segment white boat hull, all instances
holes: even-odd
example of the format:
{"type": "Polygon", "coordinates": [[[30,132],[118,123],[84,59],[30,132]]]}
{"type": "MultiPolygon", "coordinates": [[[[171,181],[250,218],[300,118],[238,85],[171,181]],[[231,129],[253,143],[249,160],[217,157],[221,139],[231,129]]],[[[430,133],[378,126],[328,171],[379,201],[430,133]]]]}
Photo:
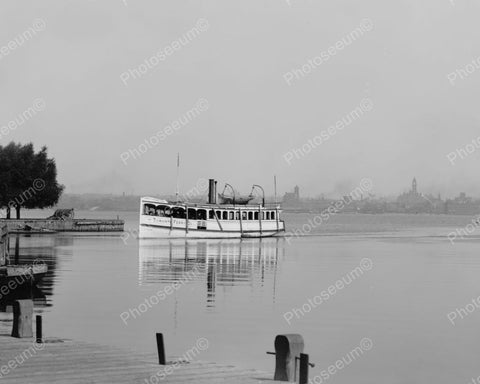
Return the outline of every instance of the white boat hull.
{"type": "Polygon", "coordinates": [[[139,234],[139,238],[148,239],[183,238],[262,238],[282,235],[283,231],[282,230],[276,231],[250,231],[246,232],[234,231],[222,231],[200,230],[189,230],[188,233],[185,229],[156,226],[144,225],[140,225],[139,234]]]}

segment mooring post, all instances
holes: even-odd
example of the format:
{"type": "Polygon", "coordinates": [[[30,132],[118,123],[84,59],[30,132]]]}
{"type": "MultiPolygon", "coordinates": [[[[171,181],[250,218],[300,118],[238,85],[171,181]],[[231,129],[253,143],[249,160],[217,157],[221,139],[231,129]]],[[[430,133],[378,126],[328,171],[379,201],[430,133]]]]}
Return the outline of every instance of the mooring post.
{"type": "Polygon", "coordinates": [[[43,343],[42,330],[42,317],[41,315],[37,315],[36,318],[36,343],[39,344],[43,343]]]}
{"type": "Polygon", "coordinates": [[[301,353],[300,356],[299,380],[299,384],[307,384],[308,382],[309,359],[309,356],[310,355],[301,353]]]}
{"type": "Polygon", "coordinates": [[[274,380],[291,382],[295,381],[296,371],[296,360],[303,351],[304,349],[304,342],[303,337],[299,334],[288,334],[284,335],[277,335],[275,339],[275,347],[276,365],[275,369],[274,380]]]}
{"type": "Polygon", "coordinates": [[[165,352],[163,334],[161,333],[156,333],[157,346],[159,361],[159,365],[166,365],[165,352]]]}
{"type": "Polygon", "coordinates": [[[33,337],[32,321],[33,315],[33,300],[16,300],[13,304],[13,312],[14,316],[13,320],[12,337],[21,338],[26,338],[33,337]]]}

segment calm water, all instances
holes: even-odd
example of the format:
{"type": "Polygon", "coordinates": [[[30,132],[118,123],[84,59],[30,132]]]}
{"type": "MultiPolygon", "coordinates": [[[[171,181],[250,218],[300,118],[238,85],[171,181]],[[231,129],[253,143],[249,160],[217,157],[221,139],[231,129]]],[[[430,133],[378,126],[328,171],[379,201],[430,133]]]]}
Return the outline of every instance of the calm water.
{"type": "MultiPolygon", "coordinates": [[[[465,383],[480,375],[480,311],[473,312],[453,325],[447,318],[448,313],[464,307],[480,294],[480,261],[478,233],[452,246],[445,236],[452,230],[464,227],[472,221],[470,217],[399,215],[336,215],[320,227],[312,229],[309,236],[292,239],[290,243],[284,239],[173,242],[139,241],[132,236],[124,241],[119,235],[93,235],[11,236],[12,253],[18,240],[20,263],[40,257],[48,262],[51,271],[38,288],[35,311],[43,314],[46,335],[120,346],[136,350],[155,350],[154,333],[165,333],[167,354],[180,355],[193,346],[200,336],[209,339],[209,348],[197,357],[202,360],[226,363],[272,371],[275,359],[264,352],[273,350],[274,335],[281,333],[301,333],[306,340],[306,350],[317,367],[310,372],[312,377],[356,348],[365,337],[372,340],[374,346],[324,382],[341,383],[465,383]],[[338,280],[347,277],[367,257],[372,264],[321,303],[309,308],[308,300],[325,293],[338,280]],[[129,309],[144,310],[146,298],[152,307],[134,318],[129,309]],[[165,299],[157,302],[149,297],[165,292],[165,299]],[[177,281],[185,282],[176,290],[167,288],[177,281]],[[130,313],[125,325],[121,313],[130,313]],[[289,325],[284,316],[291,317],[289,325]]],[[[287,215],[288,229],[301,228],[313,215],[287,215]]],[[[137,230],[137,213],[120,213],[127,221],[127,229],[137,230]]],[[[116,217],[116,213],[79,213],[77,217],[116,217]]]]}

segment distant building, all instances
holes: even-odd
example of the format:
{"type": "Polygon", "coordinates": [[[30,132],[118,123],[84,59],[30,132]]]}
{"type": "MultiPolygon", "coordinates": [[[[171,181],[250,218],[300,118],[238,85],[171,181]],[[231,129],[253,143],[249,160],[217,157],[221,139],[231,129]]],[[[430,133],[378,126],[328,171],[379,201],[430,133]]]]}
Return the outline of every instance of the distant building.
{"type": "Polygon", "coordinates": [[[480,204],[479,200],[475,201],[470,197],[466,196],[466,192],[461,192],[460,195],[452,200],[447,200],[446,205],[446,209],[447,213],[452,214],[471,215],[480,213],[480,204]]]}
{"type": "Polygon", "coordinates": [[[431,213],[434,209],[433,204],[430,199],[424,196],[418,192],[416,178],[414,178],[412,182],[412,186],[410,191],[402,194],[397,198],[398,207],[401,212],[416,213],[431,213]]]}
{"type": "Polygon", "coordinates": [[[289,192],[285,193],[283,199],[283,203],[287,205],[295,205],[299,203],[300,201],[300,196],[299,187],[297,186],[295,186],[293,192],[289,192]]]}

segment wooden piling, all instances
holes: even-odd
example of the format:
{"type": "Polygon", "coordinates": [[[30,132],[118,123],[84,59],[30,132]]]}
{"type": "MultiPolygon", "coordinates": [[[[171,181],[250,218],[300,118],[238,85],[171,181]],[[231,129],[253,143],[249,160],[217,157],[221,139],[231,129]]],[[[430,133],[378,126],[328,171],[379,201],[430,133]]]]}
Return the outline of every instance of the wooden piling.
{"type": "Polygon", "coordinates": [[[42,326],[42,317],[41,315],[37,315],[36,318],[36,343],[39,344],[43,343],[42,326]]]}
{"type": "Polygon", "coordinates": [[[28,338],[33,337],[32,321],[33,313],[33,300],[16,300],[13,304],[13,312],[14,316],[13,320],[12,337],[21,338],[28,338]]]}
{"type": "Polygon", "coordinates": [[[303,353],[304,345],[304,341],[302,336],[298,334],[286,334],[284,335],[277,335],[274,343],[275,347],[276,363],[274,378],[274,380],[283,381],[288,381],[290,382],[295,381],[296,371],[296,360],[301,353],[303,353]]]}
{"type": "Polygon", "coordinates": [[[164,343],[163,334],[161,333],[156,333],[157,348],[158,352],[159,365],[166,365],[166,361],[164,343]]]}
{"type": "Polygon", "coordinates": [[[299,379],[299,384],[307,384],[308,382],[309,361],[309,356],[308,354],[300,353],[300,358],[299,379]]]}

